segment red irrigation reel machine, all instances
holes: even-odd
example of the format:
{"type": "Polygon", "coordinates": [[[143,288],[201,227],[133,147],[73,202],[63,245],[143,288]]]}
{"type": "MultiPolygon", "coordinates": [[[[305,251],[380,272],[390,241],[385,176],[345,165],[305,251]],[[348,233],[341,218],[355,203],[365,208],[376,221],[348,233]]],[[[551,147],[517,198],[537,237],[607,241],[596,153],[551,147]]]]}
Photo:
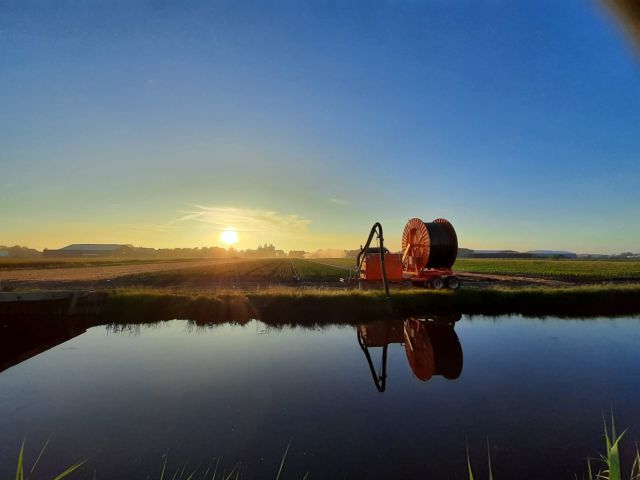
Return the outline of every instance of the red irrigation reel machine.
{"type": "Polygon", "coordinates": [[[440,218],[428,223],[414,217],[405,224],[402,239],[402,251],[398,253],[391,253],[384,246],[383,230],[380,223],[374,223],[366,243],[357,256],[357,266],[356,277],[362,285],[368,283],[379,284],[381,281],[388,295],[388,283],[396,283],[411,282],[413,285],[436,289],[448,288],[454,290],[460,287],[460,282],[451,269],[457,259],[458,245],[456,232],[448,220],[440,218]],[[375,236],[379,242],[377,247],[370,246],[375,236]]]}

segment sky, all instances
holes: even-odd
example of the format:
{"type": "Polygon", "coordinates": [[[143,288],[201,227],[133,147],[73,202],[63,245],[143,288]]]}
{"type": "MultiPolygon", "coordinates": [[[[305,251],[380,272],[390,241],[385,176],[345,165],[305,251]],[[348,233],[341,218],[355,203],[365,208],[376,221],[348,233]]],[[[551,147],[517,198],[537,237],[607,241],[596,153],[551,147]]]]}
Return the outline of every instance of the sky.
{"type": "Polygon", "coordinates": [[[153,247],[217,246],[221,230],[237,229],[240,249],[271,242],[281,249],[359,248],[376,220],[383,224],[387,245],[398,249],[406,219],[446,217],[454,224],[462,247],[481,249],[555,249],[597,253],[640,251],[640,57],[613,16],[597,3],[586,0],[494,0],[302,1],[102,2],[52,1],[0,1],[0,245],[22,244],[37,248],[59,248],[71,243],[122,243],[153,247]]]}

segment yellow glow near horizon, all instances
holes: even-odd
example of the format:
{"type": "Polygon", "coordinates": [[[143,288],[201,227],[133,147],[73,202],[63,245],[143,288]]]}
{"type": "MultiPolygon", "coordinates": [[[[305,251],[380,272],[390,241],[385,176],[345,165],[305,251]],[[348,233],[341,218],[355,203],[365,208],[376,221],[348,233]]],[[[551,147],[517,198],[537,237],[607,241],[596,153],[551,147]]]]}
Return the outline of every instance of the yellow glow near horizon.
{"type": "Polygon", "coordinates": [[[220,234],[220,240],[224,243],[228,245],[232,245],[236,243],[238,240],[238,235],[236,231],[233,229],[229,228],[225,230],[220,234]]]}

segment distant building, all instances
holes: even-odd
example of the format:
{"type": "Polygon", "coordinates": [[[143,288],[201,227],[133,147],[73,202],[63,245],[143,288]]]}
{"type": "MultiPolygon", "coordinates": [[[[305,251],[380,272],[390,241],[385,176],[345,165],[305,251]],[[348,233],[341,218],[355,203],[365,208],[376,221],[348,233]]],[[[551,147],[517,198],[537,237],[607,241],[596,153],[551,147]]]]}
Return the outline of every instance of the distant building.
{"type": "Polygon", "coordinates": [[[95,256],[110,257],[125,256],[133,253],[133,249],[131,245],[115,244],[73,244],[57,250],[44,249],[43,255],[49,257],[75,257],[88,256],[97,257],[95,256]]]}
{"type": "Polygon", "coordinates": [[[132,247],[128,245],[126,246],[131,248],[129,250],[127,253],[132,255],[139,256],[151,256],[155,255],[156,251],[157,250],[153,248],[137,247],[132,247]]]}
{"type": "Polygon", "coordinates": [[[573,252],[564,251],[544,250],[535,250],[527,252],[527,253],[532,255],[533,258],[554,258],[573,259],[577,258],[577,254],[573,252]]]}

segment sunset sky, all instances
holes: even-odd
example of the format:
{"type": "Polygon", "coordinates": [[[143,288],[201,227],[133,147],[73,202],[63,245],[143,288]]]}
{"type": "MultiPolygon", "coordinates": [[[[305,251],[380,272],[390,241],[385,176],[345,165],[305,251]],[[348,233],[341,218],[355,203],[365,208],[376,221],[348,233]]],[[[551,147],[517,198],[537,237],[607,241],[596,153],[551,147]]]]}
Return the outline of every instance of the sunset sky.
{"type": "Polygon", "coordinates": [[[461,246],[472,248],[555,249],[602,253],[640,250],[640,59],[614,18],[594,1],[467,1],[303,2],[282,0],[271,2],[2,2],[0,10],[0,244],[56,248],[72,243],[127,243],[158,248],[220,245],[219,234],[228,227],[238,230],[238,248],[252,248],[270,242],[283,249],[358,248],[374,221],[382,221],[390,247],[398,248],[404,223],[410,217],[450,219],[458,232],[461,246]]]}

